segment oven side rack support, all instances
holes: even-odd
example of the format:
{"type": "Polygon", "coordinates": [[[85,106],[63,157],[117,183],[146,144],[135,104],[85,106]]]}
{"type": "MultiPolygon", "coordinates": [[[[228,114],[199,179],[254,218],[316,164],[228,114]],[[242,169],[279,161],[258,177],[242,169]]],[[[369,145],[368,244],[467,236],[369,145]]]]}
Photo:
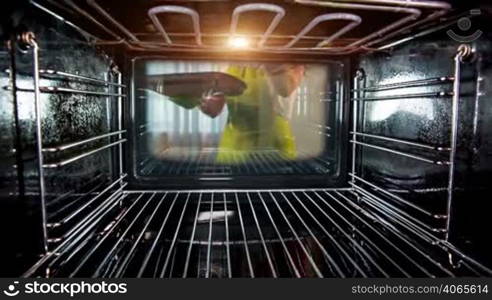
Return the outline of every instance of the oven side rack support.
{"type": "MultiPolygon", "coordinates": [[[[360,184],[368,185],[373,190],[384,194],[395,201],[399,202],[435,219],[441,219],[445,220],[444,228],[426,228],[433,232],[444,233],[441,239],[432,234],[428,236],[435,245],[443,246],[448,252],[450,266],[458,267],[461,261],[456,263],[453,258],[457,252],[462,259],[465,255],[459,253],[454,247],[450,248],[450,233],[452,229],[453,199],[456,187],[455,178],[456,155],[457,149],[460,97],[460,85],[461,67],[473,53],[471,46],[467,44],[463,44],[458,47],[457,52],[453,59],[454,63],[454,76],[448,76],[424,79],[395,84],[367,87],[360,86],[365,77],[363,70],[357,70],[353,83],[353,97],[352,105],[353,121],[351,133],[352,153],[352,160],[350,185],[357,190],[365,191],[360,184]],[[357,102],[387,100],[377,98],[365,97],[362,93],[366,92],[383,91],[401,88],[442,84],[452,82],[453,90],[448,94],[452,96],[451,113],[450,143],[448,146],[442,145],[432,145],[420,143],[358,131],[358,125],[361,121],[357,102]],[[362,174],[358,174],[357,163],[361,158],[357,146],[370,148],[425,162],[443,166],[448,168],[448,177],[446,190],[446,210],[441,214],[433,214],[389,191],[365,179],[362,174]],[[435,160],[403,151],[395,150],[388,147],[383,147],[370,143],[357,140],[358,137],[367,138],[424,149],[435,152],[448,153],[448,160],[435,160]]],[[[407,99],[407,95],[395,99],[407,99]]],[[[421,232],[427,237],[427,229],[421,232]]],[[[379,200],[372,203],[377,204],[379,200]]],[[[482,268],[481,264],[476,265],[482,268]]],[[[390,95],[388,99],[393,99],[390,95]]],[[[395,216],[399,216],[398,212],[395,216]]]]}
{"type": "MultiPolygon", "coordinates": [[[[26,32],[19,35],[15,42],[24,45],[31,50],[33,63],[32,68],[33,89],[28,91],[34,94],[35,129],[37,168],[39,176],[38,186],[39,190],[39,198],[41,210],[42,244],[44,252],[44,256],[50,256],[57,253],[53,249],[53,243],[63,241],[71,235],[67,233],[75,232],[83,226],[76,226],[68,230],[68,232],[61,237],[50,237],[50,230],[65,223],[86,208],[88,205],[83,206],[72,214],[65,217],[63,223],[57,222],[48,222],[45,177],[45,170],[48,168],[59,168],[83,158],[118,145],[119,166],[118,167],[119,173],[118,178],[108,185],[108,187],[91,199],[86,203],[93,203],[118,183],[120,187],[102,204],[119,197],[114,193],[121,194],[126,184],[123,179],[127,176],[123,172],[122,152],[123,150],[122,145],[127,140],[122,136],[127,132],[122,127],[122,101],[125,96],[121,91],[125,86],[122,84],[121,73],[117,72],[117,81],[116,83],[61,71],[48,69],[45,70],[40,68],[39,59],[39,45],[33,32],[26,32]],[[61,145],[46,147],[43,146],[41,97],[41,93],[45,91],[44,89],[49,89],[49,92],[77,93],[81,94],[94,96],[117,97],[118,104],[117,111],[117,130],[82,140],[61,145]],[[72,80],[81,81],[91,84],[103,85],[108,88],[108,92],[97,92],[74,90],[69,89],[63,90],[56,87],[40,87],[40,76],[59,77],[66,80],[72,80]],[[61,153],[66,150],[89,144],[110,137],[118,136],[118,140],[106,144],[97,148],[87,150],[83,153],[52,163],[45,163],[45,154],[54,153],[61,153]],[[110,87],[117,87],[117,93],[111,93],[110,87]]],[[[25,91],[16,87],[12,87],[12,92],[25,91]]],[[[91,213],[77,225],[81,225],[85,219],[90,219],[91,213]]],[[[11,73],[16,70],[10,70],[11,73]]]]}

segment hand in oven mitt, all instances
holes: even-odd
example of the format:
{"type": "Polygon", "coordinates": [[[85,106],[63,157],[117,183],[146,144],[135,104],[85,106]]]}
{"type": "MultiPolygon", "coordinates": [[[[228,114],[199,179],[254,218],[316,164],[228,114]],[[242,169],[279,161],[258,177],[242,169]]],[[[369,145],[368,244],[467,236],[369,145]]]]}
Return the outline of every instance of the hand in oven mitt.
{"type": "Polygon", "coordinates": [[[209,91],[202,94],[202,96],[200,106],[201,111],[211,117],[214,118],[220,114],[223,109],[224,106],[226,101],[224,93],[220,92],[214,92],[213,90],[209,90],[209,91]]]}

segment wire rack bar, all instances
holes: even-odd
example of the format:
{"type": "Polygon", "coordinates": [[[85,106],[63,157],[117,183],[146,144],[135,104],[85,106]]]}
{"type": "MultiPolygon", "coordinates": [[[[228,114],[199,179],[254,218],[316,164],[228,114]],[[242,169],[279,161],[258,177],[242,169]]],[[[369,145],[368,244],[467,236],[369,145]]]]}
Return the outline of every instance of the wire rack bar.
{"type": "Polygon", "coordinates": [[[230,243],[229,236],[229,224],[228,217],[229,213],[228,211],[226,197],[225,192],[221,195],[223,196],[224,214],[225,234],[226,249],[227,265],[227,270],[228,278],[232,278],[231,263],[230,245],[228,244],[230,243]]]}
{"type": "Polygon", "coordinates": [[[210,277],[210,273],[211,253],[212,245],[211,245],[213,230],[213,215],[214,209],[213,211],[214,205],[214,195],[216,194],[212,194],[210,205],[210,215],[209,220],[208,239],[207,250],[206,261],[206,265],[205,278],[209,278],[210,277]]]}
{"type": "MultiPolygon", "coordinates": [[[[342,272],[340,267],[328,252],[318,239],[313,233],[313,232],[306,223],[291,203],[284,193],[282,193],[282,196],[294,213],[304,227],[309,233],[315,242],[321,250],[325,256],[331,263],[339,276],[343,278],[347,276],[342,272]]],[[[315,269],[318,276],[323,277],[319,269],[311,256],[307,256],[315,269]]],[[[275,199],[271,193],[270,194],[271,198],[277,203],[275,199]]],[[[294,195],[297,199],[299,198],[294,195]]],[[[280,210],[280,206],[276,205],[278,206],[280,210]]]]}
{"type": "MultiPolygon", "coordinates": [[[[311,153],[298,148],[299,159],[289,159],[284,157],[277,151],[260,151],[248,153],[243,153],[231,151],[228,155],[230,163],[221,163],[216,160],[217,151],[207,151],[185,154],[169,150],[166,151],[166,155],[158,159],[151,157],[143,158],[138,164],[138,172],[140,176],[153,177],[184,174],[223,176],[225,180],[231,177],[226,176],[235,174],[244,175],[270,173],[275,174],[325,174],[331,171],[332,164],[327,156],[318,157],[312,157],[311,153]],[[162,160],[162,158],[169,158],[169,160],[162,160]],[[301,159],[304,155],[307,159],[301,159]]],[[[203,177],[203,180],[219,180],[215,177],[203,177]]]]}
{"type": "MultiPolygon", "coordinates": [[[[339,217],[343,221],[347,224],[350,224],[350,222],[338,212],[322,197],[317,193],[315,193],[318,198],[333,212],[333,217],[328,214],[324,212],[324,210],[320,208],[320,206],[314,202],[313,198],[308,197],[329,221],[345,236],[352,246],[357,248],[368,260],[370,262],[386,277],[388,277],[388,275],[384,270],[371,256],[350,234],[347,229],[344,229],[342,225],[334,220],[335,215],[339,217]]],[[[371,243],[369,238],[362,234],[361,236],[371,243]]],[[[358,267],[357,269],[364,274],[364,272],[358,267]]],[[[384,252],[381,251],[382,254],[386,256],[384,252]]],[[[378,247],[374,248],[379,250],[378,247]]],[[[357,231],[354,228],[353,231],[357,231]]]]}
{"type": "Polygon", "coordinates": [[[86,82],[98,84],[107,86],[111,86],[126,87],[125,85],[108,81],[94,78],[86,76],[75,74],[57,70],[51,69],[40,69],[39,71],[41,76],[50,78],[53,77],[60,77],[66,79],[73,79],[86,82]]]}
{"type": "Polygon", "coordinates": [[[392,149],[385,147],[380,146],[364,142],[354,141],[355,140],[350,140],[350,142],[358,145],[374,149],[383,151],[402,156],[414,159],[432,164],[439,165],[447,165],[450,163],[446,161],[436,160],[429,159],[421,156],[409,153],[402,151],[392,149]]]}
{"type": "Polygon", "coordinates": [[[175,249],[175,244],[178,236],[180,232],[181,227],[183,223],[184,214],[185,214],[190,198],[191,193],[188,193],[186,199],[185,203],[184,205],[180,216],[178,222],[172,241],[164,262],[164,265],[159,277],[163,278],[166,272],[168,264],[169,264],[171,256],[172,250],[175,249]]]}
{"type": "Polygon", "coordinates": [[[58,152],[62,151],[86,144],[92,142],[105,138],[110,137],[115,135],[119,135],[123,133],[126,133],[126,130],[120,130],[118,131],[112,132],[93,137],[76,142],[66,144],[58,146],[52,147],[44,147],[42,151],[45,152],[58,152]]]}
{"type": "Polygon", "coordinates": [[[109,204],[120,195],[124,187],[128,184],[126,183],[117,189],[111,195],[95,208],[86,215],[83,219],[78,222],[60,237],[59,240],[67,240],[74,236],[78,232],[79,228],[83,228],[85,226],[90,223],[90,221],[94,219],[94,217],[100,214],[105,211],[109,204]]]}
{"type": "MultiPolygon", "coordinates": [[[[115,86],[124,88],[127,86],[120,83],[116,83],[109,81],[95,78],[87,76],[75,74],[57,70],[51,69],[39,69],[39,76],[43,78],[52,79],[70,80],[74,80],[85,83],[92,84],[108,86],[115,86]]],[[[5,72],[10,74],[10,69],[6,69],[5,72]]],[[[28,76],[30,74],[24,74],[28,76]]]]}
{"type": "MultiPolygon", "coordinates": [[[[107,182],[99,182],[99,183],[87,191],[81,194],[75,194],[76,198],[73,200],[66,201],[69,203],[64,204],[59,208],[56,211],[52,212],[50,211],[48,214],[48,220],[52,220],[56,218],[61,215],[62,215],[63,212],[67,211],[72,207],[76,207],[84,199],[88,196],[95,194],[97,195],[99,194],[98,190],[107,185],[107,182]]],[[[53,227],[53,224],[57,224],[55,223],[49,223],[47,224],[48,228],[53,227]]]]}
{"type": "Polygon", "coordinates": [[[390,197],[400,203],[402,203],[424,214],[424,215],[432,217],[436,219],[442,219],[446,217],[438,214],[434,214],[424,209],[419,206],[412,203],[399,196],[394,194],[383,188],[356,175],[349,173],[349,176],[371,187],[371,188],[376,190],[390,197]]]}
{"type": "Polygon", "coordinates": [[[450,151],[450,147],[435,146],[421,143],[404,140],[396,138],[366,133],[356,132],[351,132],[349,133],[357,135],[359,136],[372,138],[387,141],[413,146],[422,148],[430,150],[443,151],[450,151]]]}
{"type": "MultiPolygon", "coordinates": [[[[330,239],[335,245],[344,255],[347,259],[362,276],[367,277],[366,273],[348,253],[341,245],[326,229],[314,215],[306,207],[296,195],[296,198],[301,206],[305,209],[320,227],[323,231],[330,239]]],[[[359,246],[341,226],[333,220],[319,204],[310,196],[305,192],[303,192],[304,196],[311,201],[314,206],[346,237],[363,253],[368,257],[368,255],[365,250],[359,246]]],[[[396,266],[403,274],[408,275],[402,269],[399,265],[378,246],[369,238],[357,228],[353,228],[353,231],[357,232],[365,241],[385,257],[396,266]]],[[[371,259],[369,259],[381,273],[386,274],[380,266],[371,259]]],[[[347,222],[345,218],[341,219],[347,222]]],[[[320,195],[316,194],[317,198],[320,195]]]]}
{"type": "Polygon", "coordinates": [[[47,228],[46,192],[46,189],[44,179],[43,158],[42,153],[42,116],[41,99],[39,83],[40,83],[39,72],[39,47],[33,35],[29,40],[29,44],[32,46],[33,64],[33,84],[34,98],[35,114],[36,130],[35,135],[36,141],[37,163],[39,182],[39,191],[41,211],[43,243],[43,248],[46,254],[48,252],[48,240],[49,240],[47,228]]]}
{"type": "Polygon", "coordinates": [[[295,264],[291,254],[287,247],[283,237],[278,228],[271,214],[269,209],[260,193],[258,193],[259,196],[267,214],[275,231],[277,235],[290,264],[292,269],[293,269],[295,276],[295,277],[300,278],[301,276],[295,264]]]}
{"type": "Polygon", "coordinates": [[[354,89],[351,91],[366,91],[371,92],[376,91],[380,91],[396,89],[405,88],[424,86],[442,84],[452,82],[454,81],[454,77],[450,76],[444,76],[442,77],[437,77],[421,79],[415,80],[388,84],[373,86],[366,87],[354,89]]]}
{"type": "MultiPolygon", "coordinates": [[[[116,128],[119,132],[118,137],[119,140],[123,139],[123,133],[127,133],[123,129],[123,116],[124,112],[123,105],[123,97],[117,97],[117,121],[116,128]]],[[[118,169],[120,175],[124,172],[123,159],[123,144],[118,144],[118,169]]],[[[116,74],[116,81],[118,85],[117,88],[117,94],[122,94],[122,87],[123,77],[121,72],[116,68],[112,68],[116,74]]]]}
{"type": "Polygon", "coordinates": [[[142,277],[153,253],[154,252],[160,237],[162,236],[164,229],[165,226],[173,208],[174,208],[177,199],[179,194],[176,194],[166,215],[161,226],[153,243],[150,249],[146,255],[140,268],[138,272],[137,278],[141,278],[142,277]]]}
{"type": "Polygon", "coordinates": [[[62,251],[70,251],[73,247],[77,246],[79,242],[90,233],[92,229],[98,225],[101,220],[105,217],[105,213],[114,209],[119,203],[126,195],[121,193],[114,193],[119,197],[113,197],[112,200],[114,201],[105,201],[103,206],[99,209],[95,211],[96,213],[91,216],[87,221],[88,226],[78,226],[74,233],[74,239],[65,239],[59,244],[50,252],[45,255],[23,274],[22,277],[32,277],[38,270],[41,266],[47,264],[49,261],[48,268],[56,266],[58,261],[63,257],[59,255],[62,251]]]}
{"type": "MultiPolygon", "coordinates": [[[[414,277],[455,276],[455,272],[443,264],[448,246],[435,239],[441,247],[434,250],[443,252],[442,256],[431,254],[426,247],[436,247],[418,242],[422,233],[416,226],[402,220],[396,220],[397,227],[388,221],[389,217],[397,218],[390,211],[388,217],[376,209],[395,210],[375,201],[371,196],[355,189],[310,190],[266,192],[260,191],[206,192],[195,194],[184,191],[160,192],[156,191],[120,193],[112,200],[105,203],[106,211],[112,210],[115,204],[121,205],[121,197],[129,197],[120,214],[101,232],[86,232],[83,236],[73,235],[77,243],[62,241],[64,248],[58,248],[58,255],[50,260],[45,259],[38,266],[48,263],[55,274],[61,271],[71,277],[78,276],[131,277],[138,273],[138,277],[189,277],[191,271],[200,277],[234,277],[238,276],[259,277],[298,277],[311,276],[322,277],[414,277]]],[[[475,265],[473,259],[455,254],[466,263],[463,267],[473,274],[487,274],[488,269],[475,265]]],[[[94,222],[102,212],[91,217],[94,222]]],[[[81,234],[87,227],[77,229],[81,234]]]]}
{"type": "Polygon", "coordinates": [[[43,168],[59,168],[74,162],[91,155],[101,151],[112,147],[118,145],[127,141],[126,139],[122,139],[100,147],[87,152],[59,162],[53,163],[43,164],[43,168]]]}
{"type": "Polygon", "coordinates": [[[107,213],[115,210],[116,206],[120,204],[126,196],[120,193],[116,193],[116,197],[111,197],[114,201],[110,202],[104,207],[105,211],[100,211],[99,214],[94,215],[94,216],[85,228],[80,228],[77,233],[72,240],[65,240],[68,242],[62,242],[55,250],[59,252],[54,252],[55,258],[48,264],[48,269],[54,268],[54,267],[59,264],[59,261],[64,257],[60,255],[62,249],[71,255],[65,260],[65,262],[75,255],[82,249],[80,246],[89,243],[91,238],[94,238],[94,234],[93,230],[105,218],[107,213]]]}
{"type": "MultiPolygon", "coordinates": [[[[448,182],[447,188],[446,211],[447,218],[446,221],[446,230],[445,241],[449,241],[450,235],[452,214],[453,212],[453,203],[455,184],[455,178],[456,156],[458,144],[459,124],[459,111],[461,83],[461,65],[464,59],[470,56],[472,52],[471,46],[467,44],[463,44],[458,47],[457,52],[453,60],[454,62],[454,71],[453,94],[451,116],[451,123],[450,146],[451,150],[449,154],[449,159],[448,182]]],[[[454,265],[453,255],[449,252],[449,262],[454,265]]]]}
{"type": "Polygon", "coordinates": [[[239,201],[237,191],[234,195],[237,207],[239,221],[240,223],[241,231],[244,243],[244,245],[249,272],[251,278],[255,278],[252,262],[246,234],[245,225],[244,227],[244,222],[239,201]]]}
{"type": "MultiPolygon", "coordinates": [[[[92,91],[87,91],[75,89],[61,87],[49,86],[40,86],[38,90],[42,93],[47,93],[51,94],[62,93],[77,94],[91,96],[97,96],[106,97],[110,96],[121,97],[126,97],[126,95],[124,94],[120,94],[104,92],[92,91]]],[[[17,87],[16,90],[22,92],[35,92],[35,90],[33,89],[25,88],[21,88],[17,87]]],[[[11,86],[4,86],[3,88],[6,90],[11,90],[11,86]]]]}
{"type": "MultiPolygon", "coordinates": [[[[410,247],[415,250],[424,257],[437,267],[448,276],[454,277],[453,272],[443,266],[443,263],[438,261],[436,258],[431,255],[425,250],[421,249],[417,243],[414,242],[416,241],[408,237],[402,238],[406,243],[410,247]]],[[[429,238],[435,240],[433,241],[426,239],[422,233],[425,233],[425,231],[418,232],[412,224],[405,223],[398,221],[396,223],[401,225],[408,230],[417,237],[425,240],[433,246],[437,245],[434,237],[429,238]]],[[[391,231],[397,235],[399,234],[403,234],[403,232],[399,230],[392,226],[388,226],[386,219],[375,217],[374,220],[377,220],[382,223],[386,223],[386,228],[391,231]]],[[[383,211],[373,205],[370,206],[381,212],[383,211]]],[[[339,194],[343,198],[347,201],[347,198],[339,194]]]]}
{"type": "Polygon", "coordinates": [[[74,189],[60,195],[57,195],[57,197],[47,202],[46,207],[49,208],[54,205],[58,204],[69,197],[73,195],[75,195],[86,187],[90,186],[94,183],[98,181],[105,175],[104,173],[100,173],[94,177],[86,183],[79,189],[74,189]]]}
{"type": "MultiPolygon", "coordinates": [[[[440,262],[439,262],[434,259],[423,250],[418,248],[412,240],[407,240],[406,238],[402,238],[407,244],[407,245],[416,250],[422,255],[430,260],[431,260],[431,262],[437,266],[443,271],[449,275],[453,277],[453,273],[443,267],[440,262]]],[[[422,238],[424,238],[422,234],[416,231],[410,226],[412,225],[405,224],[398,222],[399,224],[403,224],[404,227],[408,229],[413,233],[422,238]]],[[[394,227],[385,225],[387,228],[396,234],[401,234],[401,232],[397,231],[394,227]]],[[[376,217],[372,220],[376,220],[379,222],[384,223],[388,222],[381,218],[376,217]]],[[[338,193],[337,193],[339,196],[346,200],[350,201],[344,196],[338,193]]],[[[372,205],[369,205],[373,208],[380,211],[381,212],[376,206],[372,205]]],[[[366,210],[361,208],[361,210],[366,211],[366,210]]],[[[353,202],[350,204],[354,206],[353,202]]],[[[430,242],[428,243],[434,243],[432,242],[428,241],[430,242]]],[[[430,275],[428,275],[432,277],[434,276],[430,275]]]]}
{"type": "Polygon", "coordinates": [[[122,97],[126,97],[126,95],[125,94],[121,94],[104,92],[90,91],[86,91],[68,88],[60,87],[48,86],[44,86],[46,87],[40,87],[40,91],[46,93],[66,93],[79,94],[93,96],[101,96],[106,97],[111,96],[122,97]]]}
{"type": "Polygon", "coordinates": [[[404,99],[427,98],[448,98],[453,96],[453,92],[445,91],[439,91],[437,92],[415,93],[396,95],[387,96],[373,97],[353,98],[352,101],[379,101],[394,100],[404,99]]]}
{"type": "MultiPolygon", "coordinates": [[[[351,101],[352,119],[352,137],[351,137],[353,141],[351,149],[351,170],[352,174],[356,174],[357,162],[357,137],[356,133],[358,132],[358,124],[359,120],[358,118],[359,112],[358,101],[351,101]]],[[[361,85],[361,81],[366,78],[364,72],[362,69],[357,69],[352,82],[354,90],[353,93],[353,98],[359,98],[359,92],[357,91],[361,85]]],[[[352,184],[354,180],[352,177],[352,184]]]]}
{"type": "MultiPolygon", "coordinates": [[[[393,247],[393,250],[401,254],[410,262],[417,266],[420,270],[424,272],[425,276],[434,277],[427,269],[422,266],[417,258],[413,258],[403,250],[390,239],[383,234],[381,230],[372,225],[368,222],[360,215],[353,211],[363,212],[367,211],[345,196],[341,193],[335,192],[334,193],[328,192],[324,192],[326,194],[348,212],[360,221],[370,229],[374,233],[379,236],[383,240],[393,247]],[[352,210],[350,207],[351,205],[353,208],[352,210]]],[[[398,240],[403,241],[406,245],[415,250],[421,254],[426,258],[430,257],[422,251],[417,247],[410,241],[399,233],[394,231],[392,227],[388,227],[391,231],[396,233],[396,237],[395,242],[398,240]]],[[[377,218],[371,218],[371,220],[381,222],[379,223],[385,224],[384,222],[377,218]]],[[[320,196],[316,193],[321,200],[326,204],[327,203],[324,198],[320,196]]],[[[432,259],[432,263],[435,264],[440,265],[440,263],[432,259]]]]}
{"type": "MultiPolygon", "coordinates": [[[[228,242],[224,240],[212,240],[212,246],[220,246],[227,247],[227,245],[232,246],[240,245],[244,247],[244,241],[240,240],[231,240],[228,242]]],[[[178,239],[177,242],[180,243],[184,243],[189,244],[190,242],[194,245],[208,245],[208,240],[197,240],[191,241],[188,239],[178,239]]],[[[278,237],[274,238],[265,238],[265,243],[280,243],[280,245],[282,241],[278,237]]],[[[259,239],[248,239],[248,245],[259,245],[263,242],[259,239]]],[[[285,242],[292,242],[292,241],[296,242],[296,239],[292,237],[286,237],[282,239],[285,242]]],[[[165,239],[166,242],[171,242],[171,239],[165,239]]]]}
{"type": "Polygon", "coordinates": [[[375,196],[366,190],[358,186],[354,185],[355,189],[361,194],[366,196],[361,199],[364,201],[369,201],[371,206],[378,210],[386,215],[390,215],[394,218],[391,218],[402,222],[420,232],[422,232],[421,236],[425,239],[428,239],[431,243],[433,238],[435,240],[433,233],[441,233],[445,231],[442,229],[432,227],[426,223],[412,216],[405,211],[395,206],[394,205],[375,196]]]}
{"type": "Polygon", "coordinates": [[[129,214],[140,201],[140,200],[145,194],[144,195],[143,193],[138,196],[128,208],[119,217],[112,227],[112,228],[108,230],[105,234],[91,249],[80,261],[73,272],[71,273],[70,277],[74,277],[90,258],[104,242],[111,234],[112,232],[118,228],[117,226],[122,222],[127,214],[129,214]]]}
{"type": "Polygon", "coordinates": [[[187,249],[187,253],[182,278],[186,278],[187,276],[189,266],[190,262],[191,253],[195,236],[197,226],[198,218],[200,210],[202,198],[202,194],[200,194],[199,197],[196,211],[193,224],[192,233],[191,231],[190,241],[189,245],[187,249]]]}
{"type": "MultiPolygon", "coordinates": [[[[119,239],[114,243],[112,248],[110,250],[106,255],[103,261],[107,261],[116,250],[120,244],[130,231],[139,219],[145,210],[153,201],[152,201],[156,194],[154,193],[153,193],[143,206],[138,213],[133,219],[124,232],[122,232],[119,239]]],[[[105,265],[101,264],[96,269],[93,274],[92,277],[98,277],[101,272],[102,268],[105,265]]]]}
{"type": "Polygon", "coordinates": [[[257,231],[262,242],[263,249],[265,253],[269,267],[270,267],[272,277],[277,279],[277,273],[273,264],[270,252],[265,241],[258,218],[255,211],[254,206],[251,200],[250,194],[248,192],[246,195],[249,203],[253,218],[256,225],[257,231]]]}
{"type": "MultiPolygon", "coordinates": [[[[322,231],[345,257],[354,267],[362,276],[366,276],[366,274],[362,269],[355,261],[347,251],[341,244],[326,228],[314,214],[307,207],[299,197],[294,192],[293,194],[295,198],[299,204],[308,214],[312,218],[322,231]]],[[[321,213],[325,215],[331,222],[333,220],[328,216],[324,210],[320,208],[318,204],[305,192],[303,190],[302,194],[313,203],[313,205],[319,209],[321,213]]],[[[334,223],[336,227],[339,228],[338,224],[334,223]]]]}
{"type": "Polygon", "coordinates": [[[118,184],[124,180],[127,176],[127,174],[123,174],[120,178],[116,180],[105,188],[94,197],[87,201],[81,206],[76,210],[69,215],[60,220],[60,221],[49,223],[49,227],[57,227],[62,225],[68,222],[74,218],[93,203],[100,198],[106,193],[116,186],[118,184]]]}
{"type": "MultiPolygon", "coordinates": [[[[328,191],[332,190],[343,191],[350,191],[354,189],[350,188],[308,188],[302,189],[301,187],[296,189],[243,189],[239,190],[241,192],[247,193],[264,192],[293,192],[306,191],[310,192],[319,191],[328,191]]],[[[238,192],[237,189],[188,189],[184,190],[179,190],[180,192],[201,194],[206,193],[233,193],[238,192]]],[[[126,194],[137,194],[151,192],[156,192],[160,193],[169,192],[169,190],[153,190],[127,190],[123,192],[126,194]]]]}

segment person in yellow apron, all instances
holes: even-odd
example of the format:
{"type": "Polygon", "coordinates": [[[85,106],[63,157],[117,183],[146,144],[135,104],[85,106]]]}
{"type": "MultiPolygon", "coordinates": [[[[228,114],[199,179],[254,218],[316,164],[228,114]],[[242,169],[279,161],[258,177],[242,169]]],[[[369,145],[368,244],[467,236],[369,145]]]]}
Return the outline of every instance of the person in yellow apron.
{"type": "Polygon", "coordinates": [[[205,95],[200,99],[192,99],[181,97],[171,97],[170,100],[183,107],[191,109],[199,105],[202,112],[212,117],[218,116],[226,104],[228,109],[228,118],[220,141],[217,162],[229,164],[244,162],[253,151],[277,151],[284,159],[294,159],[296,155],[296,145],[289,122],[285,115],[285,109],[282,105],[281,99],[291,96],[302,80],[304,73],[304,67],[300,65],[281,64],[274,67],[265,65],[254,66],[250,64],[228,66],[226,72],[246,83],[247,87],[240,96],[225,96],[219,93],[205,95]]]}

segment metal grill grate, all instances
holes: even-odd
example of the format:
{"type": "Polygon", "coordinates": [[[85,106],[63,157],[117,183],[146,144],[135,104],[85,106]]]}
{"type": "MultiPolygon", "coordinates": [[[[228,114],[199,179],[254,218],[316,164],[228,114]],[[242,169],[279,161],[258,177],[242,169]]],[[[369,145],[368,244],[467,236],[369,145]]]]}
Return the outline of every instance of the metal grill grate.
{"type": "MultiPolygon", "coordinates": [[[[455,270],[446,266],[447,252],[423,242],[397,226],[389,225],[365,204],[365,196],[350,189],[313,189],[309,190],[234,190],[212,191],[126,191],[119,196],[124,208],[116,218],[109,218],[107,223],[101,222],[98,228],[80,236],[80,241],[65,245],[58,254],[38,263],[37,267],[44,266],[48,268],[50,276],[137,277],[375,277],[390,277],[455,276],[455,270]]],[[[481,269],[467,264],[459,271],[469,275],[481,269]]]]}
{"type": "Polygon", "coordinates": [[[230,152],[230,163],[221,163],[217,161],[217,151],[199,151],[185,155],[170,155],[168,160],[151,158],[143,160],[140,164],[139,174],[142,176],[153,177],[159,177],[169,175],[199,175],[214,176],[280,174],[284,175],[293,174],[329,174],[332,163],[325,157],[319,157],[294,160],[288,159],[284,157],[276,150],[266,151],[258,151],[241,153],[240,151],[230,152]]]}

